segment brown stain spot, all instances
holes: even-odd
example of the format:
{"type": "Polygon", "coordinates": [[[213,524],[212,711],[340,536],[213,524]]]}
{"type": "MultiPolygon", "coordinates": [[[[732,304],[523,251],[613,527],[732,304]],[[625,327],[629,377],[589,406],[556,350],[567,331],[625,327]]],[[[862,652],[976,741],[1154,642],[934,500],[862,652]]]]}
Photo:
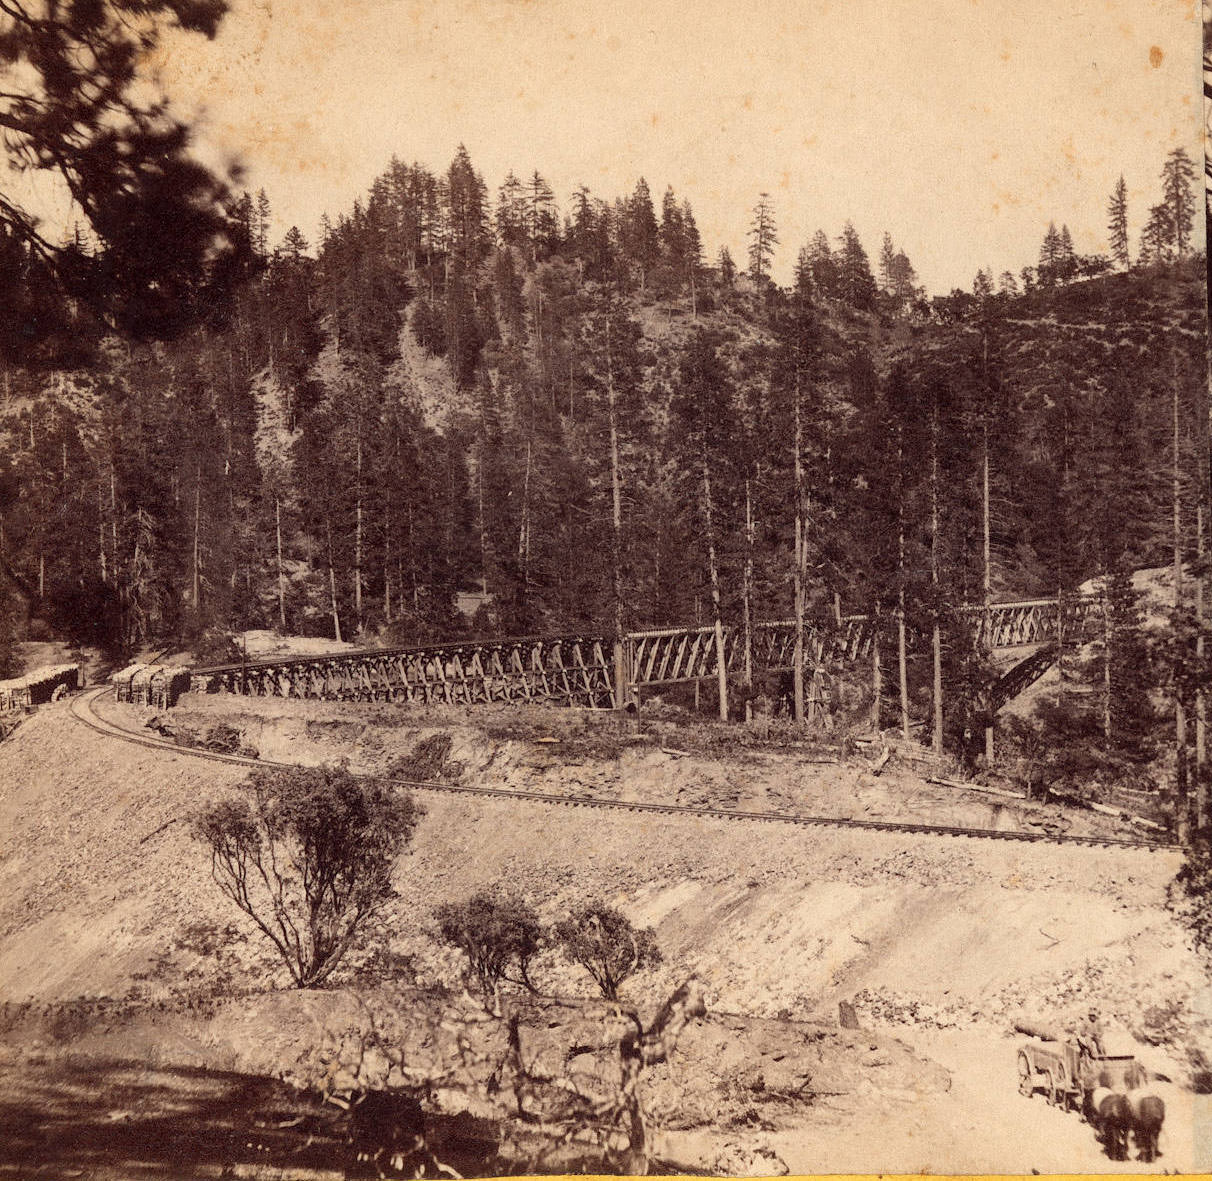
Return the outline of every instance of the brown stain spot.
{"type": "Polygon", "coordinates": [[[778,187],[782,189],[790,189],[790,173],[787,171],[783,171],[778,182],[778,187]]]}
{"type": "Polygon", "coordinates": [[[1149,51],[1149,59],[1151,66],[1155,69],[1160,67],[1164,59],[1164,52],[1158,45],[1152,45],[1149,51]]]}
{"type": "Polygon", "coordinates": [[[753,106],[753,98],[752,94],[746,94],[743,99],[742,105],[745,110],[752,110],[753,106]]]}
{"type": "Polygon", "coordinates": [[[658,126],[660,116],[655,111],[650,117],[650,122],[653,128],[658,126]]]}

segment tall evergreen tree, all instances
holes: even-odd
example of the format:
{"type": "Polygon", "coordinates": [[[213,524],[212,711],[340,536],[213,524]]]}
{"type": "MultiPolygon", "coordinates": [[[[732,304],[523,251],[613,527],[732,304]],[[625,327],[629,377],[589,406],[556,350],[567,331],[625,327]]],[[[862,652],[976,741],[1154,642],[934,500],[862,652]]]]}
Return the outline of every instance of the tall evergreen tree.
{"type": "Polygon", "coordinates": [[[1185,148],[1180,146],[1172,150],[1167,156],[1162,173],[1163,198],[1172,235],[1171,243],[1176,256],[1181,257],[1185,255],[1191,238],[1195,206],[1193,187],[1195,176],[1194,167],[1185,148]]]}
{"type": "Polygon", "coordinates": [[[869,310],[873,307],[876,288],[865,249],[852,223],[847,221],[840,240],[838,266],[838,283],[840,295],[850,306],[860,310],[869,310]]]}
{"type": "Polygon", "coordinates": [[[1111,256],[1115,264],[1125,270],[1129,268],[1130,262],[1127,211],[1127,186],[1122,174],[1116,184],[1109,201],[1108,210],[1108,229],[1111,256]]]}
{"type": "Polygon", "coordinates": [[[749,272],[754,281],[759,284],[767,277],[775,248],[779,241],[772,203],[769,194],[764,192],[759,195],[758,202],[754,209],[749,231],[750,246],[748,250],[749,272]]]}

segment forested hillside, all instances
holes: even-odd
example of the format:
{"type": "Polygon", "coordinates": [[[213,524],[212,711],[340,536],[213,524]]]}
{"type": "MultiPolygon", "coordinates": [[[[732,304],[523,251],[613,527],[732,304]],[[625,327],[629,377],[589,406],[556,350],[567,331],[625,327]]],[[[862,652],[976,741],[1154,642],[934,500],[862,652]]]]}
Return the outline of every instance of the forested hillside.
{"type": "MultiPolygon", "coordinates": [[[[1189,252],[1192,197],[1168,160],[1162,186],[1179,203],[1156,207],[1138,264],[1130,268],[1119,190],[1111,197],[1111,257],[1076,257],[1067,231],[1048,227],[1038,265],[1000,279],[980,270],[972,291],[927,300],[908,259],[886,235],[874,271],[853,226],[811,239],[784,290],[768,277],[779,235],[769,197],[756,204],[745,271],[723,251],[706,266],[691,204],[667,190],[657,207],[645,183],[610,204],[581,189],[563,216],[542,176],[509,177],[492,196],[462,148],[445,174],[395,161],[349,213],[326,225],[313,251],[296,229],[271,247],[269,198],[246,196],[235,209],[240,251],[224,262],[231,297],[168,343],[130,344],[106,335],[80,314],[63,336],[31,342],[22,363],[6,363],[0,388],[0,548],[10,634],[23,616],[117,652],[176,637],[217,653],[224,632],[253,625],[374,642],[413,643],[462,635],[625,629],[716,617],[734,622],[791,615],[799,570],[807,615],[900,610],[921,628],[959,604],[1070,591],[1089,578],[1197,556],[1208,481],[1203,261],[1189,252]],[[477,616],[456,611],[457,592],[476,592],[477,616]]],[[[970,650],[957,631],[946,651],[962,664],[970,650]]]]}

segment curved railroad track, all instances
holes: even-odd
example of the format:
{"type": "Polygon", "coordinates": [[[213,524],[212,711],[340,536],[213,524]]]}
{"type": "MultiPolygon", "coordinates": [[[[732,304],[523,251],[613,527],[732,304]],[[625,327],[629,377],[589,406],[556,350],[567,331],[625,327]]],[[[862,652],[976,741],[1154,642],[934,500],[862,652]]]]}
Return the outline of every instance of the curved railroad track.
{"type": "MultiPolygon", "coordinates": [[[[761,812],[683,805],[609,800],[596,798],[564,796],[547,793],[393,778],[388,781],[414,790],[440,794],[470,796],[579,808],[717,819],[738,822],[849,829],[956,838],[1163,851],[1174,851],[1181,847],[1172,844],[1124,838],[1035,833],[1021,830],[1000,830],[910,822],[862,820],[781,812],[761,812]]],[[[289,763],[213,752],[135,733],[104,719],[96,712],[95,703],[108,689],[101,687],[73,696],[70,707],[73,718],[100,734],[147,748],[211,761],[251,767],[292,767],[289,763]]]]}

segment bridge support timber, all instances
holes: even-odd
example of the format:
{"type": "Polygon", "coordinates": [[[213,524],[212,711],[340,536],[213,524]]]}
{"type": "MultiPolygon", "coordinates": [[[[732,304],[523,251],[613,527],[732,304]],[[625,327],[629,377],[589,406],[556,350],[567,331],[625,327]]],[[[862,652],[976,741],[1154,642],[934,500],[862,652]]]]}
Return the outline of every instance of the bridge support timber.
{"type": "MultiPolygon", "coordinates": [[[[190,678],[193,691],[335,700],[416,702],[426,704],[546,703],[592,708],[627,708],[644,688],[710,680],[720,675],[713,627],[638,630],[618,640],[596,634],[471,641],[409,648],[362,650],[327,655],[252,661],[194,669],[190,678]]],[[[1064,618],[1056,600],[1038,600],[962,609],[971,615],[975,641],[990,649],[1056,644],[1062,631],[1067,637],[1080,634],[1101,600],[1095,595],[1066,600],[1064,618]]],[[[855,615],[805,627],[805,668],[828,669],[870,659],[876,635],[867,616],[855,615]]],[[[791,670],[795,645],[795,622],[786,620],[756,624],[752,630],[753,665],[759,671],[791,670]]],[[[1008,692],[1032,673],[1038,676],[1048,664],[1034,655],[1003,679],[993,697],[1000,708],[1008,692]]],[[[743,656],[740,629],[724,628],[723,641],[725,673],[738,671],[743,656]]]]}

